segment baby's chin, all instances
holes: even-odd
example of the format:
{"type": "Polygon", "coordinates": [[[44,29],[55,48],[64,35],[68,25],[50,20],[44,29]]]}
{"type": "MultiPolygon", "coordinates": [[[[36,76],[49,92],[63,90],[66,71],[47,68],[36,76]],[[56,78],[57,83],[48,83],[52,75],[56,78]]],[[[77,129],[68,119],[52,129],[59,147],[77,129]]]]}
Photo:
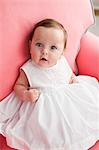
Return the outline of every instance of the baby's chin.
{"type": "Polygon", "coordinates": [[[47,61],[41,60],[38,64],[39,67],[44,68],[49,68],[54,66],[56,64],[51,64],[47,61]]]}
{"type": "Polygon", "coordinates": [[[49,64],[45,63],[41,63],[37,65],[42,68],[47,68],[51,67],[49,64]]]}

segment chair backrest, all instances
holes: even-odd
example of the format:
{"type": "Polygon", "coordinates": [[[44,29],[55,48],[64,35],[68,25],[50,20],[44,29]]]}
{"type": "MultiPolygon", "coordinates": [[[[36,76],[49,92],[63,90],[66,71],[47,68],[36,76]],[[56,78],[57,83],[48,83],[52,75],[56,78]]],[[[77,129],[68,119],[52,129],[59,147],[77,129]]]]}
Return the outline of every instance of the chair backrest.
{"type": "Polygon", "coordinates": [[[93,14],[92,8],[90,0],[0,0],[0,99],[1,99],[6,96],[9,92],[11,92],[14,83],[18,74],[19,68],[22,63],[27,60],[29,56],[28,51],[28,35],[31,30],[32,29],[34,24],[38,21],[45,18],[52,18],[57,20],[63,24],[66,29],[68,33],[68,40],[67,44],[66,53],[65,54],[73,70],[76,71],[75,58],[78,52],[79,48],[80,40],[82,36],[88,28],[90,25],[94,23],[93,14]]]}

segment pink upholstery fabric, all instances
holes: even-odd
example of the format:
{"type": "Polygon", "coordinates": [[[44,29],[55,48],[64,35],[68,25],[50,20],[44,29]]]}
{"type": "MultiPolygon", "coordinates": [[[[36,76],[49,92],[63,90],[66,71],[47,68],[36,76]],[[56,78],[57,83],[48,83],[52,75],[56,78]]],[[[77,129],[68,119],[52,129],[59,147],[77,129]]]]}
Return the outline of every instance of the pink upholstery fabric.
{"type": "Polygon", "coordinates": [[[80,74],[85,75],[89,75],[95,77],[99,80],[99,37],[96,36],[89,32],[87,32],[82,38],[80,46],[81,46],[81,48],[77,57],[77,65],[79,73],[80,74]]]}
{"type": "MultiPolygon", "coordinates": [[[[8,146],[7,145],[6,140],[1,134],[0,137],[0,150],[16,150],[12,148],[11,148],[8,146]]],[[[99,141],[97,141],[94,146],[93,146],[88,150],[99,150],[99,141]]]]}
{"type": "Polygon", "coordinates": [[[39,20],[46,18],[53,18],[61,22],[67,30],[68,32],[68,40],[66,52],[66,56],[73,70],[76,71],[75,64],[75,58],[78,52],[80,43],[80,40],[86,29],[94,22],[90,0],[53,0],[20,0],[0,0],[0,100],[2,99],[11,92],[14,83],[18,74],[18,69],[21,64],[28,58],[28,48],[27,43],[28,45],[27,37],[28,39],[28,34],[31,30],[34,24],[35,23],[39,20]]]}

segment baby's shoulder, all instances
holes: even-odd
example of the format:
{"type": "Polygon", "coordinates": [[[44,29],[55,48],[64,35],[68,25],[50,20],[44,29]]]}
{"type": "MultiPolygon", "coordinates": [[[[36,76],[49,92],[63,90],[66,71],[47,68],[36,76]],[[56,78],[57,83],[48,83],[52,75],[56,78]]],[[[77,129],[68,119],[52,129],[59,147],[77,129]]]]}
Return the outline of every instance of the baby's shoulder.
{"type": "Polygon", "coordinates": [[[20,68],[20,70],[23,70],[25,72],[29,72],[33,69],[32,60],[30,59],[26,61],[20,68]]]}
{"type": "Polygon", "coordinates": [[[65,56],[63,55],[62,55],[60,60],[60,64],[61,64],[65,66],[70,68],[69,64],[65,56]]]}
{"type": "Polygon", "coordinates": [[[21,67],[21,68],[25,68],[33,66],[32,65],[32,60],[30,59],[26,61],[21,67]]]}

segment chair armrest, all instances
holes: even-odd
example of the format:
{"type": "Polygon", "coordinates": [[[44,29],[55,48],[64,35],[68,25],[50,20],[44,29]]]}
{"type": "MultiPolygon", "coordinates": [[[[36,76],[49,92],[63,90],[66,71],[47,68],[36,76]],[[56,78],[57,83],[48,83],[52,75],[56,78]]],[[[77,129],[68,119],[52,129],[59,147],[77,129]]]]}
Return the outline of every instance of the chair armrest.
{"type": "Polygon", "coordinates": [[[80,45],[80,50],[78,54],[76,59],[78,70],[78,74],[83,75],[89,75],[95,77],[99,80],[99,37],[93,34],[93,33],[88,32],[82,37],[80,45]]]}

